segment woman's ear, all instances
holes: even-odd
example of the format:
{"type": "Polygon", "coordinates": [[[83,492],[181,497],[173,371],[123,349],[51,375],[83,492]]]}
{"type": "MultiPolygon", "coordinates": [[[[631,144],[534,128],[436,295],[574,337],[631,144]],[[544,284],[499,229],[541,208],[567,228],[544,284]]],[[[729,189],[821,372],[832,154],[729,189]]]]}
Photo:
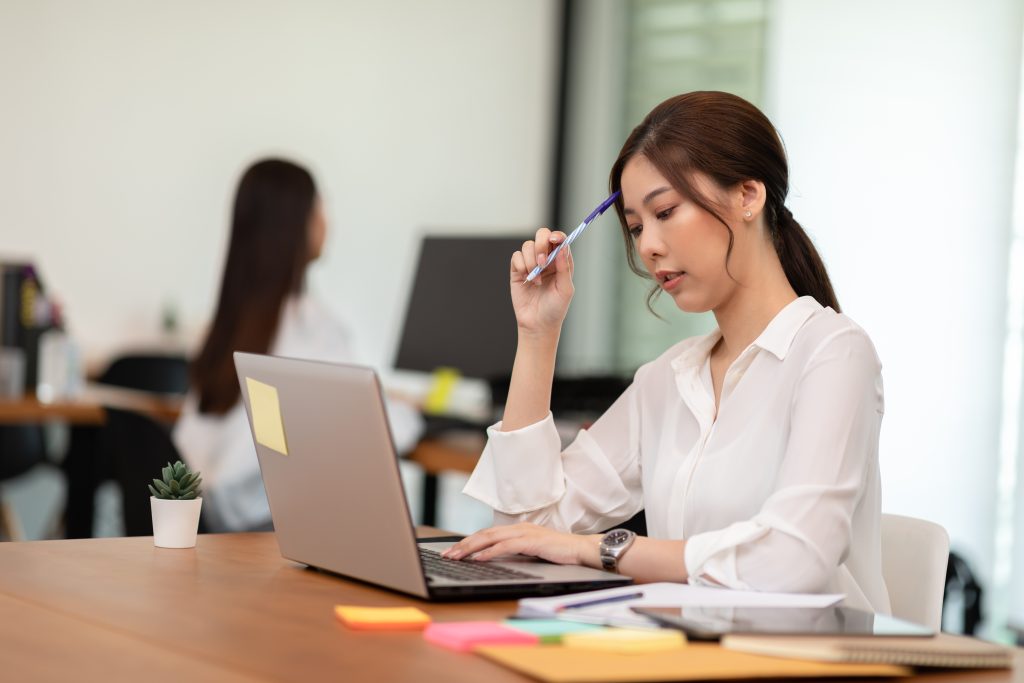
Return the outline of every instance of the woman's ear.
{"type": "Polygon", "coordinates": [[[763,182],[756,180],[748,180],[741,182],[738,186],[738,195],[739,211],[741,216],[744,221],[751,221],[763,212],[766,201],[766,190],[763,182]]]}

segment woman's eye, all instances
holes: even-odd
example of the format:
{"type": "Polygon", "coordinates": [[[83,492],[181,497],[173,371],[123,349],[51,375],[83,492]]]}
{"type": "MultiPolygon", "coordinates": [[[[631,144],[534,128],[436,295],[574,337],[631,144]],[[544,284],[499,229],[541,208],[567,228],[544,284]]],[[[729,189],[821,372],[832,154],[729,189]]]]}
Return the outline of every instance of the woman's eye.
{"type": "Polygon", "coordinates": [[[628,229],[629,234],[633,239],[637,239],[640,235],[642,230],[642,226],[633,226],[628,229]]]}
{"type": "Polygon", "coordinates": [[[672,213],[675,207],[670,207],[656,214],[656,217],[660,220],[664,220],[668,218],[672,213]]]}

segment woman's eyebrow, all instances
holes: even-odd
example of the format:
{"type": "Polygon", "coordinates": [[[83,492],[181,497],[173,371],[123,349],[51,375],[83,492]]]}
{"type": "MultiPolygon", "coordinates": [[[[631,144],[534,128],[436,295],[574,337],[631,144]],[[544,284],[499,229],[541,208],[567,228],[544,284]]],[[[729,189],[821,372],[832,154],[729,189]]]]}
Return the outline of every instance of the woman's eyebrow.
{"type": "MultiPolygon", "coordinates": [[[[647,194],[642,201],[644,205],[648,204],[659,195],[670,190],[670,187],[665,186],[656,189],[647,194]]],[[[624,206],[624,214],[636,214],[635,210],[624,206]]]]}

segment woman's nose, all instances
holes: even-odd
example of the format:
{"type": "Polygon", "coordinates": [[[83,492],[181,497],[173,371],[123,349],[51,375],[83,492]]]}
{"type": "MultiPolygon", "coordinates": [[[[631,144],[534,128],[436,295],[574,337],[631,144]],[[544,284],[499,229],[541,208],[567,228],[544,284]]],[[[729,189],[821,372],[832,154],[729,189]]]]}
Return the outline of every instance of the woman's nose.
{"type": "Polygon", "coordinates": [[[651,228],[646,228],[641,231],[638,239],[637,250],[642,259],[647,260],[664,254],[664,244],[656,230],[651,228]]]}

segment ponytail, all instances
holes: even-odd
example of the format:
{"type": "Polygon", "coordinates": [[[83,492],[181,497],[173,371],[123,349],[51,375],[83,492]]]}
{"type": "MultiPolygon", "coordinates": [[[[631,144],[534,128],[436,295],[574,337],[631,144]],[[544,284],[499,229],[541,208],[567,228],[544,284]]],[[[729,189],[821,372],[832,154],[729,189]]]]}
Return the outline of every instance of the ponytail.
{"type": "Polygon", "coordinates": [[[791,285],[798,296],[810,295],[820,304],[825,307],[830,307],[837,312],[841,311],[824,263],[809,237],[793,216],[790,210],[783,205],[776,213],[774,227],[771,231],[773,242],[785,274],[791,285]]]}

